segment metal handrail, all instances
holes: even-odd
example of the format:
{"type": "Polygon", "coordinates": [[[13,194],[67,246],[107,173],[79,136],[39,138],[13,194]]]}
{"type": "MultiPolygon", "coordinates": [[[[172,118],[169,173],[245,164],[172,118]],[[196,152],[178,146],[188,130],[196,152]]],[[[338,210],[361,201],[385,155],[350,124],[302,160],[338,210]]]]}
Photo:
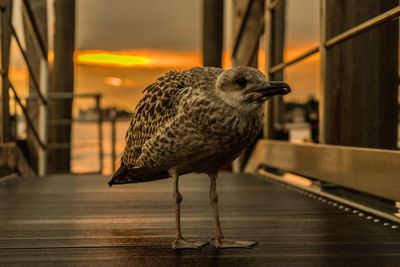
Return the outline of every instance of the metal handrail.
{"type": "Polygon", "coordinates": [[[92,146],[97,144],[97,141],[92,141],[94,142],[80,142],[76,143],[62,142],[52,143],[48,144],[48,149],[69,149],[75,146],[79,145],[79,148],[92,147],[92,146]]]}
{"type": "Polygon", "coordinates": [[[319,52],[319,46],[317,46],[290,60],[289,61],[280,63],[274,66],[269,69],[269,73],[272,74],[280,71],[289,66],[308,58],[313,55],[319,52]]]}
{"type": "Polygon", "coordinates": [[[400,6],[398,6],[385,12],[354,27],[340,34],[339,34],[325,42],[325,48],[329,48],[339,43],[349,39],[364,32],[388,21],[399,16],[400,16],[400,6]]]}
{"type": "Polygon", "coordinates": [[[26,109],[17,93],[15,88],[11,81],[9,81],[9,83],[10,87],[13,92],[15,99],[21,109],[25,119],[29,128],[32,132],[35,139],[38,143],[42,149],[46,149],[46,145],[45,144],[41,139],[38,132],[35,127],[32,120],[29,115],[27,110],[26,109]]]}
{"type": "MultiPolygon", "coordinates": [[[[348,30],[344,32],[339,34],[325,42],[324,45],[326,48],[330,48],[338,44],[362,33],[371,29],[392,19],[400,16],[400,5],[364,22],[359,24],[348,30]]],[[[284,69],[313,55],[321,51],[319,46],[311,49],[291,60],[277,64],[269,69],[269,73],[272,74],[280,71],[284,69]]]]}
{"type": "MultiPolygon", "coordinates": [[[[63,92],[51,93],[51,92],[47,94],[47,98],[50,99],[65,99],[84,98],[93,98],[101,96],[101,94],[99,93],[79,93],[67,92],[63,92]]],[[[30,99],[37,99],[39,96],[36,94],[31,94],[27,97],[30,99]]]]}
{"type": "MultiPolygon", "coordinates": [[[[101,102],[102,94],[98,93],[84,93],[62,92],[57,92],[55,93],[48,93],[47,96],[49,100],[71,99],[72,100],[78,98],[91,98],[96,101],[95,106],[98,116],[95,120],[89,120],[92,122],[97,122],[98,126],[98,140],[95,142],[92,144],[96,143],[98,147],[99,169],[96,173],[101,173],[104,168],[103,160],[104,156],[103,141],[103,135],[102,126],[103,120],[101,112],[101,102]]],[[[75,121],[80,121],[75,119],[51,119],[48,124],[55,125],[71,125],[75,121]]],[[[68,149],[72,147],[70,143],[48,143],[47,146],[48,149],[68,149]]],[[[36,94],[31,94],[27,98],[34,100],[40,97],[36,94]]]]}
{"type": "Polygon", "coordinates": [[[25,51],[23,50],[22,45],[16,32],[10,20],[10,25],[11,32],[17,43],[19,49],[23,57],[28,69],[28,71],[32,80],[35,90],[41,101],[44,105],[47,105],[48,103],[44,96],[40,90],[40,88],[38,80],[34,74],[33,69],[28,59],[28,57],[25,51]]]}
{"type": "MultiPolygon", "coordinates": [[[[13,24],[13,14],[12,5],[6,5],[2,2],[1,8],[1,12],[9,11],[9,15],[2,25],[10,35],[10,38],[14,38],[18,48],[27,67],[30,78],[32,82],[32,90],[36,92],[39,99],[39,120],[38,127],[36,127],[29,115],[26,107],[23,103],[14,85],[10,80],[8,69],[4,70],[2,74],[3,78],[7,81],[7,94],[4,101],[9,101],[8,90],[11,90],[14,96],[15,103],[21,108],[23,116],[25,119],[27,126],[37,144],[38,170],[38,175],[44,175],[47,171],[47,118],[48,102],[46,96],[48,89],[48,68],[47,53],[43,41],[40,36],[30,5],[27,1],[23,0],[22,5],[24,13],[19,15],[25,17],[27,23],[34,42],[36,41],[40,48],[39,51],[40,57],[39,72],[39,76],[36,76],[33,70],[33,66],[30,61],[19,36],[13,24]]],[[[10,55],[10,48],[4,51],[2,46],[2,53],[6,52],[10,55]]]]}
{"type": "Polygon", "coordinates": [[[42,55],[47,62],[48,57],[47,56],[47,49],[45,44],[40,33],[39,28],[37,24],[31,7],[28,0],[23,0],[22,2],[25,8],[27,14],[29,18],[29,21],[32,27],[32,29],[34,32],[34,36],[35,36],[40,48],[42,55]]]}

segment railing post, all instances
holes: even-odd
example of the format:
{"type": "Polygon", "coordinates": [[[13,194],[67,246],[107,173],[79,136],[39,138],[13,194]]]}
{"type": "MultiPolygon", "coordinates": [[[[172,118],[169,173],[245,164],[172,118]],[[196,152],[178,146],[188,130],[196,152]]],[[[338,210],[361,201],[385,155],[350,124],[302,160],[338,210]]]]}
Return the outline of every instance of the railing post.
{"type": "MultiPolygon", "coordinates": [[[[47,172],[47,155],[48,123],[48,105],[44,103],[40,102],[39,113],[39,128],[38,130],[40,139],[43,143],[45,147],[39,147],[38,154],[38,172],[39,176],[44,176],[47,172]]],[[[47,99],[48,91],[48,70],[47,61],[42,58],[40,62],[40,86],[42,94],[46,100],[47,99]]]]}
{"type": "Polygon", "coordinates": [[[6,142],[10,141],[10,129],[9,102],[9,82],[7,73],[9,64],[10,46],[11,31],[10,31],[8,22],[10,19],[12,7],[12,1],[7,0],[1,1],[0,12],[1,12],[0,19],[1,26],[0,29],[0,44],[1,48],[0,63],[1,86],[0,95],[0,143],[6,142]]]}
{"type": "Polygon", "coordinates": [[[318,116],[319,124],[319,143],[326,144],[326,122],[325,101],[325,78],[326,56],[326,49],[325,43],[327,39],[326,36],[326,20],[325,22],[326,14],[326,4],[327,6],[326,0],[320,0],[320,20],[319,18],[320,26],[320,49],[319,47],[320,55],[320,91],[318,116]]]}
{"type": "Polygon", "coordinates": [[[101,107],[101,94],[100,96],[99,94],[95,96],[96,105],[96,109],[98,116],[97,115],[98,129],[98,149],[99,167],[99,173],[102,173],[103,171],[103,133],[102,131],[103,119],[101,107]]]}
{"type": "MultiPolygon", "coordinates": [[[[268,50],[266,54],[266,59],[265,59],[267,63],[265,72],[268,80],[270,77],[270,71],[271,67],[270,58],[270,53],[269,48],[271,47],[270,42],[271,44],[271,33],[272,29],[271,24],[271,11],[270,7],[271,7],[272,0],[267,0],[266,5],[265,3],[264,18],[265,30],[264,34],[265,46],[268,50]]],[[[264,114],[263,119],[263,138],[271,139],[273,136],[273,132],[272,101],[267,101],[264,105],[263,110],[264,114]]]]}
{"type": "MultiPolygon", "coordinates": [[[[283,62],[284,39],[285,35],[285,17],[286,1],[284,0],[276,1],[268,0],[266,9],[265,22],[267,55],[267,68],[266,72],[268,80],[283,80],[284,74],[283,70],[278,71],[273,73],[270,71],[272,67],[282,62],[283,62]]],[[[275,125],[283,122],[283,96],[274,96],[273,98],[266,102],[264,109],[264,127],[263,131],[264,137],[269,139],[276,138],[276,133],[277,133],[275,125]]]]}
{"type": "Polygon", "coordinates": [[[203,65],[206,66],[221,67],[222,63],[223,37],[223,8],[224,0],[203,0],[203,65]]]}
{"type": "Polygon", "coordinates": [[[112,172],[114,172],[116,169],[116,129],[117,111],[114,109],[113,108],[110,115],[111,123],[111,157],[112,165],[111,163],[112,168],[112,172]]]}

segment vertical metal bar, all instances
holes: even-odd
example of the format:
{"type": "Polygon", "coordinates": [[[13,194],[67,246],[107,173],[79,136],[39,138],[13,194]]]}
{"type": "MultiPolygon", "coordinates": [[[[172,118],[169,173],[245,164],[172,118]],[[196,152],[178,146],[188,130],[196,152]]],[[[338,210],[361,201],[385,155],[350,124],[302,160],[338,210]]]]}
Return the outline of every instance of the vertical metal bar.
{"type": "MultiPolygon", "coordinates": [[[[285,31],[285,17],[286,1],[282,0],[274,9],[269,8],[271,1],[268,2],[266,23],[269,23],[266,25],[267,39],[267,46],[268,50],[267,55],[267,76],[268,80],[283,80],[284,74],[283,70],[273,73],[270,71],[272,67],[279,63],[283,62],[284,39],[285,31]]],[[[280,128],[274,126],[282,126],[279,124],[283,123],[283,96],[274,96],[271,100],[267,101],[266,108],[264,132],[264,136],[269,139],[276,138],[276,134],[280,128]]]]}
{"type": "MultiPolygon", "coordinates": [[[[266,45],[265,46],[267,50],[266,57],[266,68],[265,72],[268,80],[270,79],[270,69],[272,65],[271,62],[271,50],[270,52],[271,44],[272,29],[271,24],[271,11],[270,7],[272,3],[272,0],[267,0],[265,7],[264,13],[265,33],[264,31],[266,45]]],[[[273,134],[272,135],[273,130],[272,105],[272,101],[268,101],[264,104],[263,131],[263,137],[268,139],[272,138],[273,134]]]]}
{"type": "Polygon", "coordinates": [[[319,142],[322,143],[326,143],[326,121],[325,102],[326,104],[325,97],[326,97],[325,92],[325,78],[326,56],[326,51],[327,49],[325,45],[326,39],[326,7],[327,5],[326,0],[320,0],[320,50],[319,48],[320,54],[320,95],[319,100],[320,98],[319,111],[319,142]]]}
{"type": "MultiPolygon", "coordinates": [[[[48,105],[44,104],[45,103],[39,101],[39,131],[39,136],[43,143],[45,147],[39,147],[38,154],[38,172],[39,176],[44,176],[47,172],[47,144],[48,134],[47,136],[48,130],[48,105]]],[[[42,57],[40,63],[40,88],[43,96],[47,101],[48,89],[48,77],[47,60],[42,57]]]]}
{"type": "Polygon", "coordinates": [[[103,134],[102,130],[103,120],[101,106],[101,95],[97,95],[95,96],[96,104],[96,109],[98,116],[97,120],[98,126],[98,148],[99,168],[99,173],[103,173],[103,154],[104,156],[103,149],[103,134]]]}
{"type": "Polygon", "coordinates": [[[11,138],[10,133],[10,125],[9,102],[9,89],[8,72],[10,49],[10,38],[11,34],[8,21],[10,20],[12,9],[12,1],[7,0],[5,1],[1,1],[0,12],[1,10],[0,20],[1,24],[0,33],[0,44],[1,48],[0,61],[1,82],[0,101],[0,143],[10,141],[11,138]]]}
{"type": "Polygon", "coordinates": [[[111,112],[111,151],[112,171],[113,173],[116,169],[116,126],[117,114],[115,109],[114,108],[111,112]]]}
{"type": "Polygon", "coordinates": [[[223,37],[223,18],[224,0],[203,0],[203,66],[221,67],[222,63],[223,37]]]}

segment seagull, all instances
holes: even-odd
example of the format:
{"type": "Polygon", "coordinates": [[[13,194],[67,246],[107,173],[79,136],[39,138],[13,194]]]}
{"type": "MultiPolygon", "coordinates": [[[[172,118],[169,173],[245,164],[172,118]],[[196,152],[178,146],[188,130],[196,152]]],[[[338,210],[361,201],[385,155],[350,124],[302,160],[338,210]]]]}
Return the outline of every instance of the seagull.
{"type": "Polygon", "coordinates": [[[239,67],[227,70],[211,67],[197,67],[188,70],[180,71],[170,71],[158,79],[143,91],[143,96],[137,106],[126,134],[126,144],[119,169],[112,175],[108,185],[145,182],[172,177],[173,183],[173,198],[175,205],[176,237],[172,244],[172,249],[198,249],[207,243],[184,239],[180,225],[180,210],[183,197],[179,190],[179,179],[181,175],[192,172],[208,174],[210,181],[209,201],[213,209],[215,227],[215,234],[211,244],[216,248],[252,248],[257,242],[245,241],[238,241],[226,239],[222,233],[218,209],[218,198],[216,186],[218,172],[221,167],[238,157],[243,149],[255,140],[262,127],[262,104],[274,95],[284,95],[290,93],[291,87],[285,82],[268,81],[259,70],[249,67],[239,67]]]}

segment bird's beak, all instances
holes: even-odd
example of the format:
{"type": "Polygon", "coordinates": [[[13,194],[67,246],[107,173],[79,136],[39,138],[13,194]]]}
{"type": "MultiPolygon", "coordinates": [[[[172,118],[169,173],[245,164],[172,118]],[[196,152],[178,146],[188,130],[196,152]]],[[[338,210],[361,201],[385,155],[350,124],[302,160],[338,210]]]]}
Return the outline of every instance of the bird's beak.
{"type": "Polygon", "coordinates": [[[291,88],[287,83],[279,81],[270,81],[265,83],[265,85],[258,86],[252,89],[250,93],[250,97],[251,96],[247,101],[252,102],[256,100],[262,101],[266,101],[267,100],[271,97],[275,95],[285,95],[291,92],[291,88]]]}
{"type": "Polygon", "coordinates": [[[291,88],[290,87],[287,83],[279,81],[269,81],[271,82],[267,82],[266,85],[261,86],[255,89],[254,92],[256,92],[260,93],[264,96],[268,96],[281,95],[285,95],[291,92],[291,88]]]}

